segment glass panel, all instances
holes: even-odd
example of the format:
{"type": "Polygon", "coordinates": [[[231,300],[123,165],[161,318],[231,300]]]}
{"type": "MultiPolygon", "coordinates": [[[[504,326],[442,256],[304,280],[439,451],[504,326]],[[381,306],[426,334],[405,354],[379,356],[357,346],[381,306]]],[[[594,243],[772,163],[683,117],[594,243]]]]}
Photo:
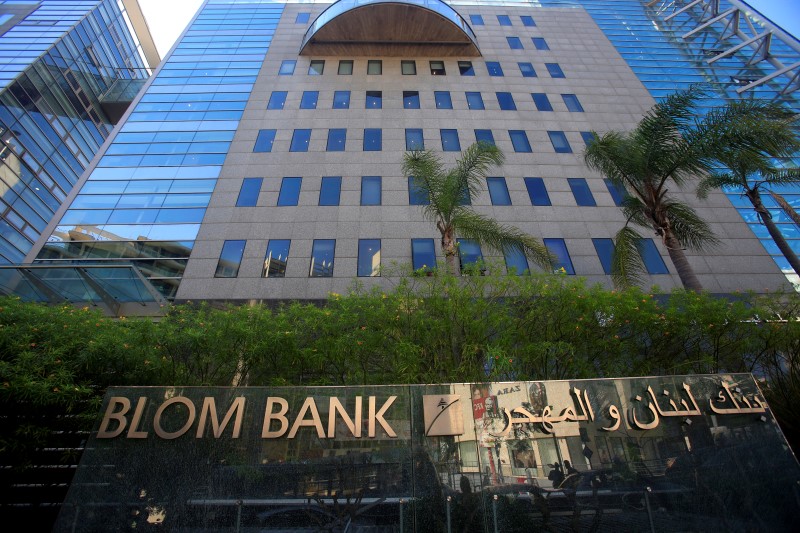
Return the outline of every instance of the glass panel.
{"type": "Polygon", "coordinates": [[[357,276],[362,277],[374,277],[380,275],[381,253],[381,243],[380,239],[360,239],[358,247],[358,255],[357,276]]]}
{"type": "Polygon", "coordinates": [[[556,238],[547,238],[542,240],[547,249],[556,257],[553,267],[554,273],[564,273],[570,275],[574,275],[575,273],[564,239],[556,238]]]}
{"type": "Polygon", "coordinates": [[[554,111],[548,97],[545,93],[531,93],[534,103],[538,111],[554,111]]]}
{"type": "Polygon", "coordinates": [[[668,274],[669,272],[653,240],[651,239],[642,239],[637,243],[641,255],[648,273],[653,274],[668,274]]]}
{"type": "Polygon", "coordinates": [[[378,109],[382,108],[382,91],[366,91],[365,108],[370,109],[378,109]]]}
{"type": "Polygon", "coordinates": [[[405,132],[406,146],[406,150],[424,150],[423,129],[406,129],[405,132]]]}
{"type": "Polygon", "coordinates": [[[429,271],[436,268],[436,259],[433,239],[412,239],[412,266],[415,271],[423,269],[429,271]]]}
{"type": "Polygon", "coordinates": [[[512,96],[510,92],[497,92],[496,94],[499,106],[501,110],[516,110],[516,106],[512,96]]]}
{"type": "Polygon", "coordinates": [[[350,101],[350,91],[335,91],[334,94],[332,109],[348,109],[350,101]]]}
{"type": "Polygon", "coordinates": [[[510,130],[509,135],[513,145],[515,152],[528,153],[532,152],[532,149],[525,132],[521,130],[510,130]]]}
{"type": "Polygon", "coordinates": [[[340,60],[338,67],[338,75],[352,75],[353,71],[353,64],[354,64],[353,60],[340,60]]]}
{"type": "Polygon", "coordinates": [[[535,49],[540,50],[550,50],[548,45],[545,39],[540,37],[532,37],[532,42],[534,45],[535,49]]]}
{"type": "Polygon", "coordinates": [[[444,61],[430,61],[430,69],[431,75],[446,75],[444,61]]]}
{"type": "Polygon", "coordinates": [[[596,202],[585,179],[581,178],[568,178],[568,182],[575,199],[578,206],[596,206],[596,202]]]}
{"type": "Polygon", "coordinates": [[[341,183],[342,178],[338,176],[330,176],[328,177],[322,177],[320,190],[319,203],[320,206],[332,206],[339,205],[340,201],[341,183]]]}
{"type": "Polygon", "coordinates": [[[306,12],[301,12],[296,15],[295,23],[299,24],[303,24],[308,23],[310,17],[310,13],[306,12]]]}
{"type": "Polygon", "coordinates": [[[420,100],[418,91],[403,91],[403,105],[405,109],[420,109],[420,100]]]}
{"type": "Polygon", "coordinates": [[[430,201],[428,194],[422,188],[418,186],[417,181],[413,176],[409,176],[408,179],[409,201],[409,205],[429,205],[430,201]]]}
{"type": "Polygon", "coordinates": [[[416,75],[416,64],[414,60],[401,60],[401,73],[404,75],[416,75]]]}
{"type": "Polygon", "coordinates": [[[507,36],[506,38],[508,44],[510,48],[515,50],[518,49],[523,49],[523,46],[521,41],[519,37],[513,36],[507,36]]]}
{"type": "Polygon", "coordinates": [[[284,60],[281,64],[279,71],[279,75],[292,75],[294,72],[296,64],[296,60],[284,60]]]}
{"type": "Polygon", "coordinates": [[[497,15],[497,19],[500,26],[512,26],[511,18],[507,15],[497,15]]]}
{"type": "Polygon", "coordinates": [[[381,205],[381,177],[377,176],[362,176],[361,193],[361,205],[367,206],[372,205],[381,205]]]}
{"type": "Polygon", "coordinates": [[[312,60],[309,66],[308,75],[322,75],[324,70],[325,60],[312,60]]]}
{"type": "Polygon", "coordinates": [[[246,242],[245,240],[226,240],[223,245],[216,268],[215,277],[220,278],[232,278],[237,277],[242,258],[246,242]]]}
{"type": "Polygon", "coordinates": [[[567,107],[568,111],[573,112],[585,112],[575,94],[562,94],[563,101],[567,107]]]}
{"type": "Polygon", "coordinates": [[[487,61],[486,64],[487,70],[489,75],[493,77],[503,77],[504,75],[503,71],[499,62],[487,61]]]}
{"type": "Polygon", "coordinates": [[[460,75],[465,76],[474,76],[475,74],[474,68],[471,61],[458,61],[458,64],[460,75]]]}
{"type": "Polygon", "coordinates": [[[547,67],[548,72],[552,78],[566,78],[559,64],[555,63],[545,63],[546,69],[547,67]]]}
{"type": "Polygon", "coordinates": [[[487,129],[476,129],[475,132],[476,142],[484,142],[495,146],[495,142],[492,131],[487,129]]]}
{"type": "Polygon", "coordinates": [[[290,146],[290,152],[307,152],[309,147],[311,131],[310,129],[295,129],[292,138],[290,146]]]}
{"type": "Polygon", "coordinates": [[[460,151],[461,149],[457,130],[453,129],[443,129],[440,130],[442,146],[442,151],[460,151]]]}
{"type": "Polygon", "coordinates": [[[617,187],[610,179],[606,178],[604,182],[616,206],[621,206],[624,199],[627,193],[624,189],[625,188],[617,187]]]}
{"type": "Polygon", "coordinates": [[[539,177],[526,177],[524,180],[532,206],[550,206],[551,204],[543,179],[539,177]]]}
{"type": "Polygon", "coordinates": [[[367,71],[367,75],[382,75],[382,60],[368,60],[367,71]]]}
{"type": "Polygon", "coordinates": [[[267,248],[265,256],[264,265],[262,271],[262,277],[270,277],[281,278],[285,276],[286,269],[291,241],[280,239],[270,239],[267,248]]]}
{"type": "Polygon", "coordinates": [[[593,238],[592,241],[605,274],[612,274],[612,261],[614,250],[615,249],[613,240],[609,238],[593,238]]]}
{"type": "Polygon", "coordinates": [[[451,96],[449,91],[434,91],[435,100],[435,104],[437,109],[452,109],[452,103],[451,96]]]}
{"type": "Polygon", "coordinates": [[[382,151],[382,129],[365,129],[364,132],[363,147],[363,151],[382,151]]]}
{"type": "Polygon", "coordinates": [[[518,65],[520,70],[523,77],[537,77],[535,70],[531,63],[527,62],[519,62],[518,65]]]}
{"type": "Polygon", "coordinates": [[[582,138],[586,146],[587,146],[592,142],[595,140],[595,135],[591,132],[587,132],[584,131],[580,132],[582,138]]]}
{"type": "Polygon", "coordinates": [[[571,148],[564,132],[558,131],[548,131],[548,135],[550,139],[554,149],[556,153],[573,153],[571,148]]]}
{"type": "Polygon", "coordinates": [[[493,205],[512,205],[505,178],[503,177],[487,177],[487,185],[490,195],[491,201],[493,205]]]}
{"type": "Polygon", "coordinates": [[[275,110],[278,109],[283,109],[285,104],[285,100],[287,95],[287,91],[273,91],[268,102],[267,109],[275,110]]]}
{"type": "Polygon", "coordinates": [[[319,92],[317,91],[304,91],[301,98],[300,105],[300,109],[316,109],[317,105],[319,92]]]}
{"type": "Polygon", "coordinates": [[[345,151],[346,141],[346,129],[330,129],[328,133],[328,138],[326,148],[327,151],[345,151]]]}
{"type": "Polygon", "coordinates": [[[237,207],[256,206],[263,179],[261,178],[244,178],[236,204],[237,207]]]}
{"type": "Polygon", "coordinates": [[[477,26],[482,26],[484,25],[484,21],[482,15],[470,14],[469,16],[471,24],[477,26]]]}
{"type": "Polygon", "coordinates": [[[274,139],[276,134],[276,130],[273,129],[269,130],[259,130],[259,131],[254,147],[253,152],[271,152],[272,150],[274,139]]]}
{"type": "Polygon", "coordinates": [[[476,240],[457,238],[460,267],[463,274],[465,270],[470,270],[470,267],[473,267],[482,263],[483,259],[481,249],[479,244],[476,240]]]}
{"type": "Polygon", "coordinates": [[[313,242],[311,259],[309,277],[333,277],[335,246],[336,241],[333,239],[315,239],[313,242]]]}
{"type": "Polygon", "coordinates": [[[529,265],[526,257],[519,249],[513,248],[515,249],[508,250],[504,252],[504,258],[507,270],[509,274],[523,275],[524,274],[529,273],[529,265]]]}
{"type": "Polygon", "coordinates": [[[302,179],[301,177],[284,177],[282,180],[277,203],[278,206],[294,206],[298,205],[300,191],[301,187],[302,179]]]}
{"type": "Polygon", "coordinates": [[[535,22],[532,16],[528,16],[522,15],[524,16],[520,16],[520,18],[524,26],[528,27],[532,27],[536,26],[535,22]]]}

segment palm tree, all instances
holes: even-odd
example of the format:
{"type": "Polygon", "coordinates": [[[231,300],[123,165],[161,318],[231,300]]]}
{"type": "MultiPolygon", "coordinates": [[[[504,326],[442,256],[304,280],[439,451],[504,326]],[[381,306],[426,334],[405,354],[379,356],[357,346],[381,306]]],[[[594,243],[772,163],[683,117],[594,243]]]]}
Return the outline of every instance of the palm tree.
{"type": "Polygon", "coordinates": [[[413,184],[430,202],[422,207],[424,216],[435,224],[441,235],[441,244],[449,272],[456,276],[459,272],[456,235],[476,241],[483,246],[506,253],[515,251],[524,254],[535,263],[548,269],[552,269],[553,257],[542,243],[515,227],[502,224],[491,218],[475,212],[470,205],[482,189],[488,169],[504,164],[504,156],[500,149],[489,143],[479,142],[473,144],[463,151],[454,168],[446,170],[436,153],[426,150],[417,150],[404,153],[403,168],[404,176],[413,176],[413,184]]]}
{"type": "Polygon", "coordinates": [[[794,222],[800,228],[800,215],[782,195],[770,190],[769,193],[770,195],[787,214],[794,222]]]}
{"type": "Polygon", "coordinates": [[[641,280],[644,264],[639,250],[642,236],[632,225],[651,229],[660,237],[685,288],[699,292],[702,287],[684,253],[685,249],[700,251],[716,245],[718,241],[707,224],[691,207],[668,194],[670,183],[682,187],[689,179],[710,171],[712,161],[708,156],[708,129],[704,123],[695,121],[697,101],[706,93],[697,86],[673,94],[653,106],[631,132],[612,131],[601,135],[595,134],[595,140],[586,147],[585,161],[589,167],[602,173],[617,187],[628,193],[620,206],[626,218],[625,226],[616,234],[611,276],[617,286],[626,286],[641,280]]]}
{"type": "Polygon", "coordinates": [[[714,143],[716,147],[714,157],[725,169],[713,173],[701,181],[697,191],[698,196],[704,198],[711,189],[729,189],[740,190],[752,204],[760,222],[764,224],[773,240],[796,273],[800,275],[800,260],[774,222],[771,214],[762,202],[761,191],[769,192],[770,186],[800,183],[800,168],[781,168],[776,165],[777,160],[795,155],[800,149],[800,139],[792,128],[797,115],[776,102],[752,101],[747,100],[730,103],[715,112],[715,121],[722,126],[714,143]]]}

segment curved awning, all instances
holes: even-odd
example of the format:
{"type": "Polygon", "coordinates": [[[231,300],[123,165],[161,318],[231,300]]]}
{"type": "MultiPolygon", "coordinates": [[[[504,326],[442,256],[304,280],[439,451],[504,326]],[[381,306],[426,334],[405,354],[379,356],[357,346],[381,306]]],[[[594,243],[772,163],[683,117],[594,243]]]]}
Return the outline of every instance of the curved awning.
{"type": "Polygon", "coordinates": [[[475,35],[466,21],[451,7],[440,0],[340,0],[330,6],[317,17],[306,32],[301,46],[300,55],[379,56],[405,56],[410,57],[422,55],[435,57],[454,56],[481,56],[475,35]]]}

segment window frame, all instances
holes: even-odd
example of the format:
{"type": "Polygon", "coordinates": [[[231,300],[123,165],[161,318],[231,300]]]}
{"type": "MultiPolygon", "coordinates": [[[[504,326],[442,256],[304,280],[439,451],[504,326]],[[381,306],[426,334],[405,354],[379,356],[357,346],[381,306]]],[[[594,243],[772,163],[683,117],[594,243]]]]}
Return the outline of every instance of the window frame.
{"type": "Polygon", "coordinates": [[[352,75],[354,70],[354,60],[339,60],[337,71],[337,75],[352,75]],[[345,72],[342,71],[345,70],[345,72]],[[348,68],[345,67],[350,67],[348,68]]]}
{"type": "Polygon", "coordinates": [[[525,130],[508,130],[512,145],[516,153],[532,153],[532,146],[528,138],[525,130]],[[524,145],[518,147],[518,141],[524,142],[524,145]]]}
{"type": "MultiPolygon", "coordinates": [[[[335,259],[336,239],[314,239],[312,243],[312,248],[309,267],[309,277],[333,277],[335,265],[335,259]],[[315,274],[315,257],[318,257],[320,253],[327,253],[329,250],[317,250],[317,248],[331,245],[330,254],[330,262],[328,268],[330,270],[325,270],[320,274],[315,274]]],[[[324,261],[322,263],[322,267],[325,268],[324,261]]]]}
{"type": "Polygon", "coordinates": [[[440,136],[442,147],[442,151],[446,152],[449,151],[460,152],[461,150],[460,141],[457,129],[451,128],[440,129],[440,136]]]}
{"type": "Polygon", "coordinates": [[[341,152],[346,151],[347,128],[330,128],[328,131],[326,146],[326,152],[341,152]],[[341,143],[340,149],[336,144],[331,143],[341,143]],[[337,138],[341,135],[341,139],[337,138]]]}
{"type": "Polygon", "coordinates": [[[301,101],[300,99],[299,109],[316,109],[318,104],[319,95],[319,91],[303,91],[301,95],[301,101]],[[313,101],[310,99],[313,98],[313,101]],[[307,97],[309,98],[307,101],[307,97]]]}
{"type": "Polygon", "coordinates": [[[442,60],[429,60],[430,74],[433,76],[446,76],[446,71],[445,62],[442,60]],[[436,64],[437,66],[433,65],[436,64]]]}
{"type": "Polygon", "coordinates": [[[381,239],[358,239],[357,266],[357,277],[380,277],[381,261],[381,239]],[[368,257],[364,253],[368,251],[364,249],[370,246],[375,246],[377,243],[377,252],[368,257]],[[376,253],[378,257],[377,266],[375,266],[374,259],[376,253]]]}
{"type": "Polygon", "coordinates": [[[551,206],[552,204],[543,178],[539,177],[524,177],[523,180],[532,206],[551,206]]]}
{"type": "Polygon", "coordinates": [[[285,106],[286,98],[289,92],[285,91],[272,91],[270,95],[266,109],[269,110],[283,110],[285,106]]]}
{"type": "Polygon", "coordinates": [[[417,75],[416,62],[415,60],[401,60],[401,75],[417,75]],[[410,72],[406,72],[407,68],[405,68],[410,66],[410,72]]]}
{"type": "Polygon", "coordinates": [[[501,65],[500,61],[486,61],[485,63],[487,70],[488,75],[491,77],[504,77],[504,72],[501,65]]]}
{"type": "Polygon", "coordinates": [[[342,176],[322,176],[320,183],[320,190],[318,200],[318,206],[339,206],[341,199],[341,192],[342,176]]]}
{"type": "Polygon", "coordinates": [[[269,239],[265,253],[264,263],[262,267],[262,278],[284,278],[286,273],[291,246],[291,239],[269,239]],[[273,260],[272,258],[273,242],[276,248],[283,243],[286,243],[285,250],[286,257],[282,266],[278,265],[275,268],[273,273],[273,260]]]}
{"type": "Polygon", "coordinates": [[[237,278],[240,269],[246,246],[246,240],[238,239],[232,240],[225,240],[219,254],[217,265],[215,271],[214,278],[237,278]],[[234,260],[235,266],[232,273],[226,273],[225,270],[228,267],[223,266],[223,261],[232,260],[238,256],[238,258],[234,260]]]}
{"type": "Polygon", "coordinates": [[[458,61],[459,72],[461,76],[475,76],[475,70],[472,61],[461,60],[463,61],[458,61]]]}
{"type": "Polygon", "coordinates": [[[302,177],[291,176],[281,178],[281,183],[276,204],[276,207],[293,207],[299,205],[299,198],[302,186],[302,177]]]}
{"type": "Polygon", "coordinates": [[[585,112],[576,94],[570,93],[561,93],[562,99],[569,112],[577,112],[581,113],[585,112]]]}
{"type": "Polygon", "coordinates": [[[435,243],[433,238],[411,238],[411,249],[412,267],[414,271],[431,272],[437,268],[437,261],[435,243]],[[427,261],[430,257],[433,261],[433,265],[429,265],[427,261]],[[425,248],[423,251],[419,248],[425,248]],[[429,245],[430,249],[427,249],[429,245]]]}
{"type": "Polygon", "coordinates": [[[323,75],[324,71],[325,64],[325,60],[310,60],[308,71],[308,76],[319,76],[323,75]]]}
{"type": "Polygon", "coordinates": [[[420,98],[419,91],[403,91],[403,109],[420,109],[420,98]]]}
{"type": "Polygon", "coordinates": [[[568,140],[564,131],[558,130],[548,130],[547,133],[554,150],[557,153],[573,153],[572,147],[568,140]]]}
{"type": "Polygon", "coordinates": [[[257,206],[258,201],[263,183],[263,178],[259,177],[245,177],[242,181],[236,202],[235,207],[253,207],[257,206]]]}
{"type": "Polygon", "coordinates": [[[361,180],[360,201],[360,206],[378,206],[382,205],[382,180],[381,176],[362,176],[361,180]]]}
{"type": "Polygon", "coordinates": [[[487,177],[486,179],[487,187],[492,205],[497,206],[512,206],[512,200],[510,195],[505,177],[487,177]]]}
{"type": "Polygon", "coordinates": [[[289,152],[308,152],[310,144],[310,139],[312,130],[307,128],[301,129],[294,129],[293,131],[292,138],[290,144],[289,152]],[[305,143],[305,146],[304,146],[300,143],[305,143]],[[302,138],[307,135],[307,138],[302,138]],[[305,149],[298,149],[303,148],[305,149]]]}
{"type": "Polygon", "coordinates": [[[382,109],[382,90],[366,90],[365,93],[365,109],[382,109]],[[370,105],[371,101],[373,105],[370,105]]]}
{"type": "Polygon", "coordinates": [[[263,129],[259,130],[253,148],[253,153],[268,153],[272,151],[277,131],[276,129],[263,129]]]}
{"type": "Polygon", "coordinates": [[[290,76],[293,75],[296,68],[297,60],[282,60],[279,70],[278,75],[290,76]]]}
{"type": "Polygon", "coordinates": [[[466,91],[465,96],[468,108],[468,109],[473,110],[485,110],[485,104],[482,98],[482,95],[480,91],[466,91]],[[473,107],[473,100],[477,99],[474,103],[479,104],[473,107]]]}
{"type": "Polygon", "coordinates": [[[332,102],[332,109],[350,109],[351,90],[341,90],[339,91],[334,91],[334,94],[332,102]],[[346,101],[341,101],[339,105],[337,105],[337,96],[341,97],[346,95],[346,101]],[[347,105],[341,105],[345,103],[347,105]]]}
{"type": "Polygon", "coordinates": [[[453,109],[452,97],[451,96],[450,91],[434,91],[434,97],[435,105],[436,109],[453,109]]]}
{"type": "Polygon", "coordinates": [[[424,150],[424,133],[422,128],[406,128],[405,133],[406,151],[424,150]]]}
{"type": "Polygon", "coordinates": [[[547,94],[545,93],[531,93],[531,96],[537,111],[544,112],[553,112],[554,110],[547,94]]]}
{"type": "Polygon", "coordinates": [[[577,205],[581,207],[596,207],[597,205],[596,201],[586,179],[584,178],[567,178],[568,184],[575,200],[577,205]]]}
{"type": "Polygon", "coordinates": [[[382,128],[364,128],[364,134],[363,138],[362,151],[382,151],[382,128]],[[375,145],[376,147],[370,146],[375,145]]]}
{"type": "Polygon", "coordinates": [[[367,61],[367,75],[382,75],[382,60],[371,59],[367,61]]]}
{"type": "Polygon", "coordinates": [[[538,77],[536,71],[531,62],[518,62],[517,64],[523,78],[534,78],[538,77]]]}
{"type": "Polygon", "coordinates": [[[566,275],[576,275],[569,251],[565,241],[563,238],[545,238],[541,240],[549,252],[557,258],[557,263],[553,265],[553,273],[557,273],[563,267],[566,275]]]}

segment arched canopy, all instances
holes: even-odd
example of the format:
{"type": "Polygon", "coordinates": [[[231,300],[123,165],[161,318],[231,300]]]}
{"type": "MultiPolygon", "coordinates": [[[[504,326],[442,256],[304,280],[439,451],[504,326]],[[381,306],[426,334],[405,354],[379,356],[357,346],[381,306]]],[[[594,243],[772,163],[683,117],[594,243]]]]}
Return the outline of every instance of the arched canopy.
{"type": "Polygon", "coordinates": [[[422,55],[438,57],[449,56],[480,56],[475,35],[465,20],[451,7],[440,0],[340,0],[330,6],[317,17],[305,34],[300,51],[301,55],[400,56],[412,57],[422,55]]]}

